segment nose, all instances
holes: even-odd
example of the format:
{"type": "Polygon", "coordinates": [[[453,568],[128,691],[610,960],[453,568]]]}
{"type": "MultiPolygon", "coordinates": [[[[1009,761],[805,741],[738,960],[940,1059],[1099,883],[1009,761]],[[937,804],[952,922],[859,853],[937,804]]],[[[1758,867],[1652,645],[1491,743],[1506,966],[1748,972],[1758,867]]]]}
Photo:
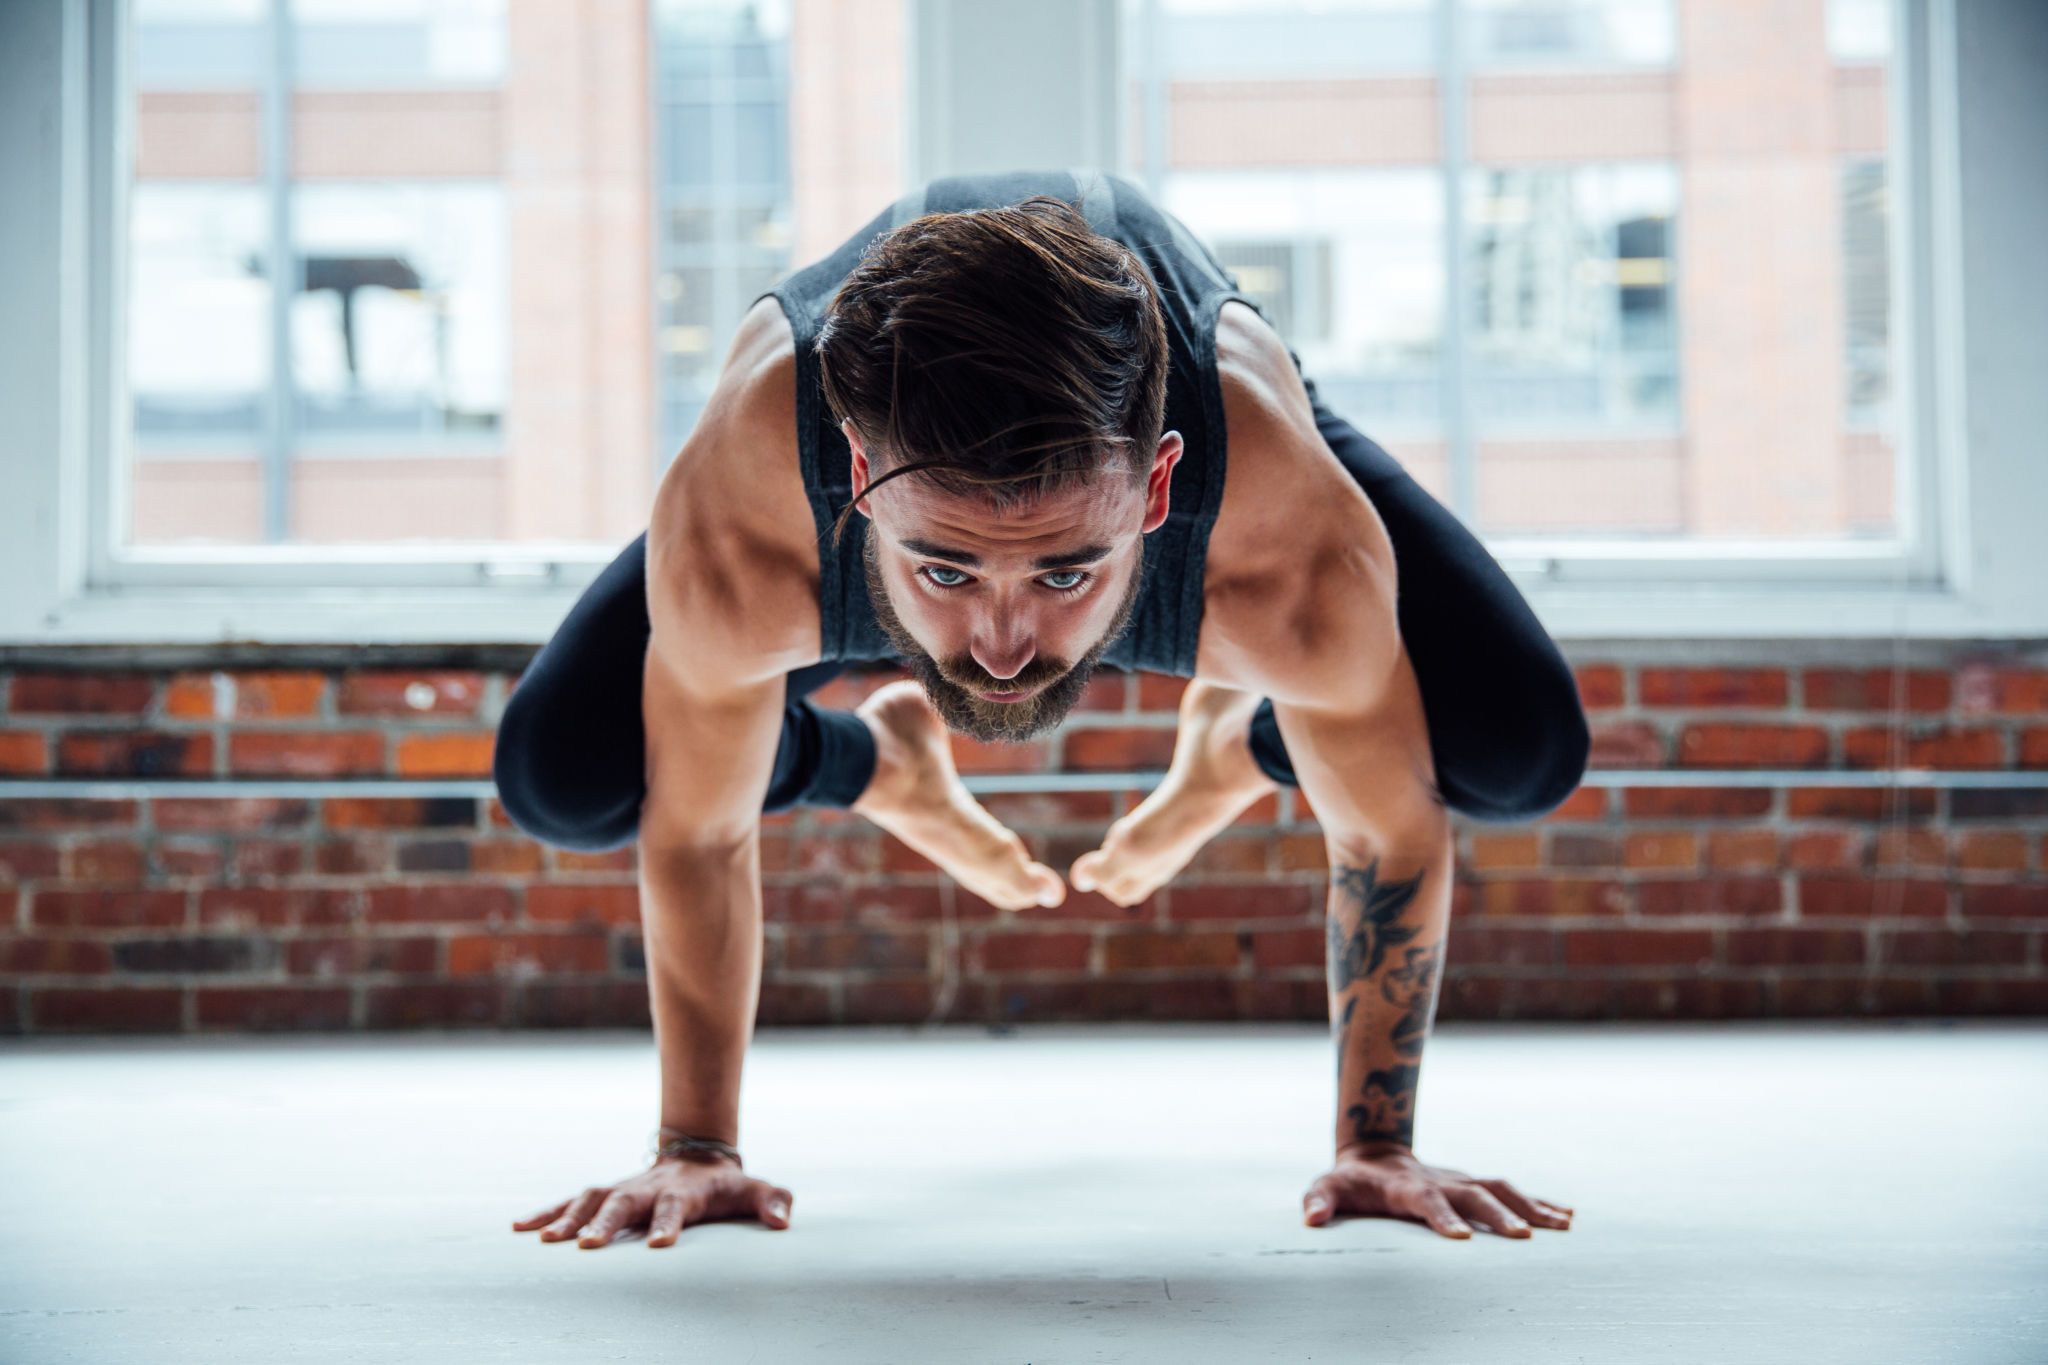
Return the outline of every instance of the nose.
{"type": "Polygon", "coordinates": [[[1007,681],[1017,676],[1036,654],[1029,641],[999,649],[978,643],[970,649],[974,659],[991,677],[999,681],[1007,681]]]}

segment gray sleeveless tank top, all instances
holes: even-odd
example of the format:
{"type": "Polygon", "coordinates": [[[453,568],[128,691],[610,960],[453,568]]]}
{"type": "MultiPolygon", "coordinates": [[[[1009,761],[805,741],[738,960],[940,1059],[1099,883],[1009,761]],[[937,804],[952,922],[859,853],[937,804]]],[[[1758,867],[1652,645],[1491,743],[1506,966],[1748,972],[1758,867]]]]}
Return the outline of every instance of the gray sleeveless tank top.
{"type": "Polygon", "coordinates": [[[1081,169],[938,178],[900,198],[825,257],[785,277],[775,288],[755,298],[776,297],[793,330],[797,365],[796,420],[803,482],[819,535],[821,570],[819,597],[824,661],[857,662],[900,658],[875,621],[860,560],[869,520],[857,514],[848,521],[836,555],[828,541],[833,521],[852,498],[849,446],[825,402],[813,345],[831,298],[873,239],[922,214],[1008,205],[1046,193],[1075,204],[1095,231],[1127,245],[1148,270],[1160,294],[1170,354],[1164,429],[1180,431],[1186,446],[1170,477],[1168,518],[1143,540],[1145,575],[1129,629],[1102,657],[1106,666],[1193,677],[1203,606],[1203,581],[1207,542],[1219,510],[1225,475],[1225,424],[1215,351],[1217,312],[1229,298],[1257,306],[1187,227],[1124,177],[1081,169]]]}

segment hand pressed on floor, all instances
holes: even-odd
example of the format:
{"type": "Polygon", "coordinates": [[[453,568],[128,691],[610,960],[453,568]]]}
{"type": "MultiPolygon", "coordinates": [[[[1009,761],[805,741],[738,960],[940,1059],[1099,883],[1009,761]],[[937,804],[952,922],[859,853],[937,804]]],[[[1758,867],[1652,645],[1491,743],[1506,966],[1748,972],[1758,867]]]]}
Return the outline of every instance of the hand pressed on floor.
{"type": "Polygon", "coordinates": [[[1455,1239],[1470,1238],[1473,1224],[1502,1236],[1519,1239],[1531,1236],[1532,1226],[1568,1231],[1574,1210],[1526,1195],[1502,1179],[1474,1179],[1460,1171],[1423,1164],[1408,1152],[1395,1150],[1370,1155],[1355,1151],[1340,1152],[1333,1168],[1313,1182],[1303,1199],[1305,1221],[1311,1226],[1327,1225],[1339,1214],[1395,1217],[1424,1223],[1440,1234],[1455,1239]]]}
{"type": "Polygon", "coordinates": [[[778,1231],[789,1227],[793,1196],[788,1189],[748,1175],[728,1157],[711,1161],[661,1156],[649,1169],[608,1186],[591,1186],[579,1194],[513,1223],[512,1231],[522,1232],[540,1228],[543,1243],[576,1237],[582,1250],[604,1247],[620,1232],[646,1227],[649,1247],[670,1246],[685,1226],[726,1219],[755,1219],[778,1231]]]}

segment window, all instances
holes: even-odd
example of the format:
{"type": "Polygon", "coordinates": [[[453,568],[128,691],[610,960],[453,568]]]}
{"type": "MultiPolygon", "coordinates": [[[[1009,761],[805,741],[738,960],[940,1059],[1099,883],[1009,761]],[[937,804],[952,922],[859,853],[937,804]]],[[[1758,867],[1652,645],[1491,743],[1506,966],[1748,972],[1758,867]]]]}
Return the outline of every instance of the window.
{"type": "Polygon", "coordinates": [[[1330,405],[1379,438],[1430,490],[1496,543],[1570,557],[1575,541],[1736,551],[1866,546],[1909,556],[1927,485],[1907,462],[1891,400],[1892,227],[1886,193],[1890,0],[1807,0],[1771,7],[1712,7],[1669,0],[1128,0],[1130,167],[1233,268],[1296,349],[1330,405]],[[1288,242],[1284,265],[1232,251],[1288,242]],[[1305,69],[1267,59],[1277,50],[1314,53],[1305,69]]]}

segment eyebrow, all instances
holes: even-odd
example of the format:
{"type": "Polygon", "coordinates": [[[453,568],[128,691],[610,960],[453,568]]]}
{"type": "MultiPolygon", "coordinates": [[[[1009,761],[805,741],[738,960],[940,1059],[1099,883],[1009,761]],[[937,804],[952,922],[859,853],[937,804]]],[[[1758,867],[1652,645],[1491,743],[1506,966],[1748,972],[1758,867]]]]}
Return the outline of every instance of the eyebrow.
{"type": "MultiPolygon", "coordinates": [[[[1055,569],[1091,563],[1103,559],[1113,552],[1114,547],[1106,543],[1090,543],[1062,552],[1040,556],[1033,562],[1037,570],[1055,569]]],[[[979,568],[984,564],[980,557],[964,550],[917,538],[904,537],[899,542],[902,547],[914,554],[979,568]]]]}

